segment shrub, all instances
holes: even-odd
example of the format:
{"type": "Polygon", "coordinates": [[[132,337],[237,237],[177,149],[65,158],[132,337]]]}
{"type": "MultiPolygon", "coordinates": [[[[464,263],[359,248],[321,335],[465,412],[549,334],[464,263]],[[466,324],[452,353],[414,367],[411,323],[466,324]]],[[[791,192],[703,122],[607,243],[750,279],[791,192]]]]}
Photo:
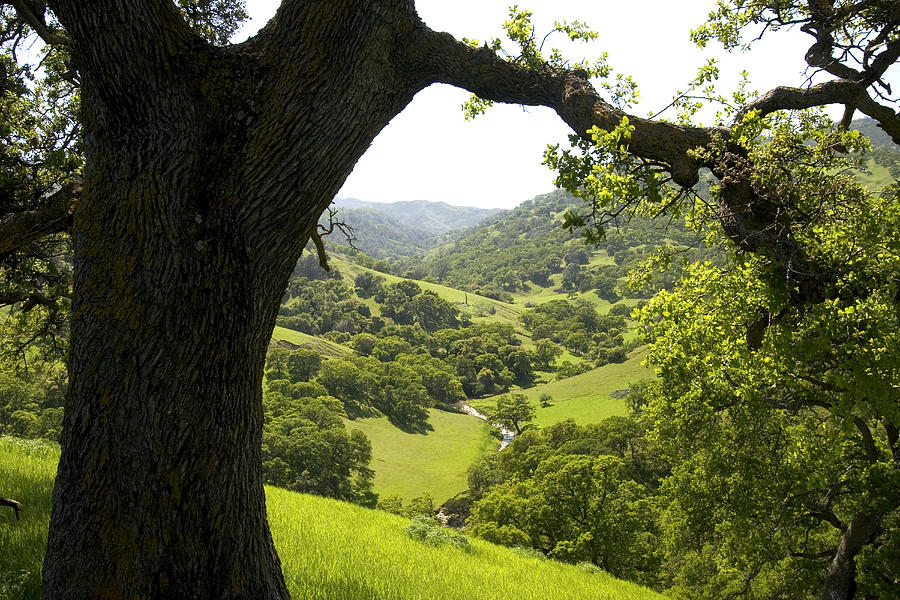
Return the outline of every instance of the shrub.
{"type": "Polygon", "coordinates": [[[441,527],[433,518],[420,515],[413,518],[404,530],[408,536],[413,539],[434,547],[446,545],[462,550],[467,551],[471,550],[471,545],[468,539],[463,535],[457,532],[441,527]]]}

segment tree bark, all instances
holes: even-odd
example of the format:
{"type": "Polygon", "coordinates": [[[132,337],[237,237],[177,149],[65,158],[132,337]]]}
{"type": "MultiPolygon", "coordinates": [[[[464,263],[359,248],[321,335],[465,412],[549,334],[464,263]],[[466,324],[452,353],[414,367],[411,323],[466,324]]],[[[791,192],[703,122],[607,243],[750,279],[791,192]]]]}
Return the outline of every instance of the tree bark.
{"type": "Polygon", "coordinates": [[[845,531],[829,567],[822,589],[821,600],[852,600],[855,595],[856,585],[855,570],[855,557],[871,540],[880,528],[882,519],[880,515],[860,513],[855,516],[845,531]]]}
{"type": "Polygon", "coordinates": [[[75,268],[69,389],[44,571],[44,598],[287,598],[288,594],[268,527],[261,475],[261,382],[267,346],[286,282],[317,220],[372,139],[418,90],[417,78],[395,73],[396,52],[410,52],[396,38],[414,25],[414,14],[404,2],[284,2],[275,21],[254,40],[234,48],[213,48],[192,35],[169,2],[113,1],[52,3],[69,34],[82,79],[86,163],[84,187],[74,221],[75,268]]]}

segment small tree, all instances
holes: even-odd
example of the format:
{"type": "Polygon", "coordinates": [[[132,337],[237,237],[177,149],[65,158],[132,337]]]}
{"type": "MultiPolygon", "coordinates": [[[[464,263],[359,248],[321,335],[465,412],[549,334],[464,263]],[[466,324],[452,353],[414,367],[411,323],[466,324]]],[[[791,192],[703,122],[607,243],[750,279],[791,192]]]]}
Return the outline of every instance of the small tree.
{"type": "Polygon", "coordinates": [[[517,435],[522,431],[521,425],[533,420],[536,414],[536,408],[528,399],[524,394],[518,394],[505,395],[498,398],[496,410],[489,415],[489,420],[505,428],[511,428],[515,430],[517,435]]]}

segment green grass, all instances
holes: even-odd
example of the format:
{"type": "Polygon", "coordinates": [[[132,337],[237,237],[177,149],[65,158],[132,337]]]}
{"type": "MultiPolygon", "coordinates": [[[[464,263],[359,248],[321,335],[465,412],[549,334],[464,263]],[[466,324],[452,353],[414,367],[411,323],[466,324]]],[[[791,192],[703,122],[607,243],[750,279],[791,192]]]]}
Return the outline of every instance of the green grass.
{"type": "Polygon", "coordinates": [[[644,588],[617,580],[604,573],[590,574],[574,566],[523,557],[509,550],[473,538],[470,551],[443,546],[433,547],[410,539],[403,531],[409,520],[385,513],[361,508],[330,500],[306,497],[271,488],[267,494],[270,523],[292,597],[314,600],[471,600],[507,596],[521,600],[579,599],[606,600],[656,599],[662,597],[644,588]]]}
{"type": "MultiPolygon", "coordinates": [[[[393,515],[332,500],[298,494],[274,488],[266,488],[268,517],[288,587],[295,600],[467,600],[508,596],[522,600],[660,600],[664,597],[636,585],[616,579],[602,572],[590,572],[575,566],[523,557],[508,549],[473,539],[469,551],[445,546],[432,546],[410,539],[403,531],[409,521],[393,515]]],[[[50,491],[58,457],[56,446],[0,437],[0,477],[5,493],[24,503],[27,511],[21,521],[0,517],[0,576],[7,587],[0,589],[0,598],[7,600],[38,600],[40,593],[40,571],[49,520],[50,491]]]]}
{"type": "Polygon", "coordinates": [[[39,598],[41,586],[41,567],[47,540],[47,527],[49,522],[51,490],[59,455],[59,448],[56,444],[39,440],[23,440],[0,435],[0,495],[19,501],[24,507],[20,520],[16,520],[13,510],[7,507],[0,507],[0,598],[11,600],[21,598],[39,598]]]}
{"type": "Polygon", "coordinates": [[[889,169],[876,163],[873,159],[868,159],[865,166],[868,172],[855,171],[857,180],[871,191],[879,192],[885,187],[893,183],[894,179],[891,175],[889,169]]]}
{"type": "MultiPolygon", "coordinates": [[[[625,389],[631,384],[652,377],[652,371],[640,364],[646,355],[646,350],[642,349],[631,354],[626,362],[617,364],[609,364],[570,378],[537,385],[522,392],[538,407],[534,423],[542,428],[571,417],[580,425],[598,422],[610,416],[623,415],[627,414],[627,408],[623,400],[609,397],[612,392],[625,389]],[[539,407],[539,398],[544,392],[553,396],[549,407],[539,407]]],[[[468,403],[481,412],[486,413],[496,409],[496,396],[482,399],[473,400],[468,403]]]]}
{"type": "Polygon", "coordinates": [[[440,504],[467,488],[467,470],[470,464],[485,454],[497,450],[497,440],[490,435],[490,429],[483,420],[468,415],[431,409],[429,421],[434,430],[423,435],[406,433],[395,427],[385,418],[364,418],[346,422],[348,429],[360,429],[372,442],[373,456],[371,467],[375,472],[374,490],[381,495],[397,495],[408,499],[428,492],[440,504]]]}
{"type": "Polygon", "coordinates": [[[310,335],[280,326],[275,326],[271,340],[276,341],[284,340],[294,345],[319,352],[323,357],[330,358],[342,358],[355,352],[353,350],[345,346],[330,341],[324,338],[310,335]]]}

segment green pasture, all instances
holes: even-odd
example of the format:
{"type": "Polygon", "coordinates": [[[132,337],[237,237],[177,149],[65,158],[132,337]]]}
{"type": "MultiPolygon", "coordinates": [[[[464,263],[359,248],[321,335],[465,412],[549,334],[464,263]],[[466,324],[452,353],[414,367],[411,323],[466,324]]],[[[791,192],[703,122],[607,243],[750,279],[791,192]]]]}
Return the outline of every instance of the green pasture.
{"type": "Polygon", "coordinates": [[[320,337],[310,335],[280,326],[275,326],[271,340],[276,341],[286,341],[293,345],[308,349],[317,351],[322,356],[326,358],[342,358],[355,352],[352,349],[320,337]]]}
{"type": "Polygon", "coordinates": [[[430,493],[438,504],[467,489],[467,470],[470,464],[485,454],[496,450],[498,441],[490,435],[490,429],[484,421],[470,415],[431,409],[429,422],[433,429],[424,434],[407,433],[391,424],[387,418],[366,418],[345,421],[348,428],[361,430],[372,443],[372,460],[370,467],[375,471],[374,490],[381,495],[397,495],[405,499],[430,493]]]}
{"type": "MultiPolygon", "coordinates": [[[[628,388],[630,384],[652,377],[652,371],[641,364],[646,355],[646,349],[640,349],[630,355],[624,363],[605,365],[582,374],[562,380],[541,384],[519,392],[525,394],[537,407],[537,413],[534,424],[544,427],[571,417],[580,425],[598,422],[610,416],[623,415],[628,412],[624,400],[610,397],[611,393],[628,388]],[[552,399],[549,407],[539,407],[539,397],[545,393],[551,394],[552,399]]],[[[468,403],[481,412],[486,414],[496,408],[496,396],[482,399],[472,400],[468,403]]]]}

